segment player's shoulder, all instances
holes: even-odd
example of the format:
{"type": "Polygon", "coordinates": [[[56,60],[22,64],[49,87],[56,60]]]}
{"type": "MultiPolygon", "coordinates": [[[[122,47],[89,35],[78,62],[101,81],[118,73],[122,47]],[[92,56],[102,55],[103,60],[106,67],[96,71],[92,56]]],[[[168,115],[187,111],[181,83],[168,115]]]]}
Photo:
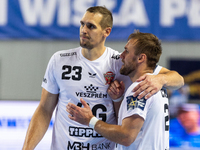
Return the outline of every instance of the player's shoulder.
{"type": "Polygon", "coordinates": [[[60,50],[54,53],[54,56],[59,57],[57,56],[62,57],[77,55],[81,48],[82,47],[76,47],[78,48],[74,48],[65,50],[60,50]]]}
{"type": "Polygon", "coordinates": [[[135,87],[141,82],[133,82],[128,88],[126,92],[126,95],[133,95],[133,91],[134,87],[135,87]]]}
{"type": "Polygon", "coordinates": [[[108,51],[108,54],[112,55],[116,55],[120,56],[120,52],[109,47],[106,47],[108,51]]]}
{"type": "Polygon", "coordinates": [[[120,52],[109,47],[107,47],[107,56],[111,58],[112,61],[115,61],[120,59],[120,55],[121,53],[120,52]]]}
{"type": "Polygon", "coordinates": [[[162,66],[158,65],[157,64],[154,70],[154,73],[152,74],[156,75],[159,74],[160,70],[161,72],[162,66]]]}
{"type": "Polygon", "coordinates": [[[75,60],[79,54],[80,53],[79,49],[80,51],[80,47],[77,48],[76,48],[65,50],[60,50],[54,53],[51,57],[50,62],[60,64],[58,63],[64,60],[67,61],[71,61],[71,59],[75,60]],[[66,59],[67,58],[69,59],[66,59]]]}
{"type": "Polygon", "coordinates": [[[67,57],[68,58],[73,58],[71,57],[75,58],[79,55],[81,48],[79,47],[77,48],[70,49],[64,50],[60,50],[56,52],[52,55],[51,59],[57,61],[64,59],[67,57]]]}

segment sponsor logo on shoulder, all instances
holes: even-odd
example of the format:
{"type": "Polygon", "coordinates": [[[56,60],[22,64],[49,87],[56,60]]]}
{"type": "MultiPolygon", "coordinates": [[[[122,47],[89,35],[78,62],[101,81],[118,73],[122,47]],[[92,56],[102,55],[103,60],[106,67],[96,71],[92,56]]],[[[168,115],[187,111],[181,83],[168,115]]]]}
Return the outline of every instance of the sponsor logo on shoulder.
{"type": "Polygon", "coordinates": [[[72,52],[70,53],[62,53],[61,52],[60,57],[63,57],[76,55],[78,54],[76,52],[72,52]]]}
{"type": "Polygon", "coordinates": [[[47,79],[45,78],[43,78],[43,82],[46,83],[47,83],[47,79]]]}
{"type": "Polygon", "coordinates": [[[116,59],[116,60],[120,59],[120,54],[117,55],[113,54],[111,58],[116,59]]]}
{"type": "Polygon", "coordinates": [[[146,100],[144,98],[140,99],[137,99],[137,97],[129,96],[127,98],[126,96],[127,107],[127,111],[137,108],[142,109],[140,110],[144,110],[144,108],[146,104],[146,100]]]}

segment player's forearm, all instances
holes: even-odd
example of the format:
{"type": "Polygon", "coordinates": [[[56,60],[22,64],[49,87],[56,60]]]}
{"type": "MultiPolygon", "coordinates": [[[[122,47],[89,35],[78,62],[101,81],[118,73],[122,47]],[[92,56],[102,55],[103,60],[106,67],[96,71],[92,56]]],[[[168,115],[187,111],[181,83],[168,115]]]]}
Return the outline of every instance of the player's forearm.
{"type": "Polygon", "coordinates": [[[46,132],[48,128],[51,119],[51,115],[50,115],[43,110],[39,107],[38,107],[33,116],[29,125],[26,136],[23,148],[23,150],[33,150],[41,140],[46,132]]]}
{"type": "Polygon", "coordinates": [[[183,86],[184,84],[184,80],[182,76],[175,71],[168,71],[168,72],[163,74],[159,74],[160,78],[160,79],[163,83],[164,87],[168,88],[169,89],[175,90],[183,86]]]}
{"type": "MultiPolygon", "coordinates": [[[[94,128],[96,132],[97,132],[107,139],[116,143],[118,143],[125,146],[129,146],[135,139],[137,135],[135,135],[134,139],[131,135],[130,137],[130,131],[127,130],[118,125],[114,125],[108,124],[102,121],[98,121],[95,126],[95,128],[94,128]]],[[[131,133],[132,135],[134,134],[132,133],[131,133]]]]}
{"type": "Polygon", "coordinates": [[[113,102],[115,114],[116,119],[118,122],[118,114],[120,106],[122,101],[118,102],[113,102]]]}

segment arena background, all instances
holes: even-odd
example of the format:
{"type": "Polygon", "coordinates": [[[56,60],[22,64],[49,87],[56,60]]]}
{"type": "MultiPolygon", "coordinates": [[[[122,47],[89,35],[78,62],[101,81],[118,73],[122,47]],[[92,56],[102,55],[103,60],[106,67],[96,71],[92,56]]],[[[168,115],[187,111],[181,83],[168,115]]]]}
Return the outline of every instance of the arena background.
{"type": "MultiPolygon", "coordinates": [[[[186,80],[189,87],[192,86],[193,91],[187,102],[194,103],[199,103],[200,88],[199,84],[200,78],[200,63],[198,63],[200,60],[200,0],[107,0],[17,0],[1,0],[0,3],[0,150],[20,149],[23,143],[28,124],[33,113],[40,99],[41,91],[41,84],[46,68],[48,62],[53,53],[59,50],[74,48],[79,46],[79,22],[86,9],[91,6],[98,5],[104,5],[113,12],[114,20],[114,25],[113,30],[105,45],[122,52],[128,36],[135,29],[139,29],[142,32],[149,32],[158,36],[162,40],[163,53],[159,61],[159,65],[176,70],[186,78],[191,80],[186,80]]],[[[51,138],[50,138],[53,121],[46,136],[47,140],[43,139],[44,146],[39,146],[35,149],[49,149],[51,138]]]]}

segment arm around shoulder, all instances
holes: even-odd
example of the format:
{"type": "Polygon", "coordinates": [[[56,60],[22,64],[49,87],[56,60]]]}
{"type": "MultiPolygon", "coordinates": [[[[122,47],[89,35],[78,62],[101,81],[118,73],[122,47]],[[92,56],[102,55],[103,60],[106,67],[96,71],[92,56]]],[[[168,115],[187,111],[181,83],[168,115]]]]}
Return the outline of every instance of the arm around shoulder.
{"type": "Polygon", "coordinates": [[[163,82],[164,87],[174,90],[175,90],[183,86],[184,84],[184,80],[183,78],[178,72],[169,70],[167,68],[163,68],[162,66],[162,68],[158,75],[163,82]]]}

